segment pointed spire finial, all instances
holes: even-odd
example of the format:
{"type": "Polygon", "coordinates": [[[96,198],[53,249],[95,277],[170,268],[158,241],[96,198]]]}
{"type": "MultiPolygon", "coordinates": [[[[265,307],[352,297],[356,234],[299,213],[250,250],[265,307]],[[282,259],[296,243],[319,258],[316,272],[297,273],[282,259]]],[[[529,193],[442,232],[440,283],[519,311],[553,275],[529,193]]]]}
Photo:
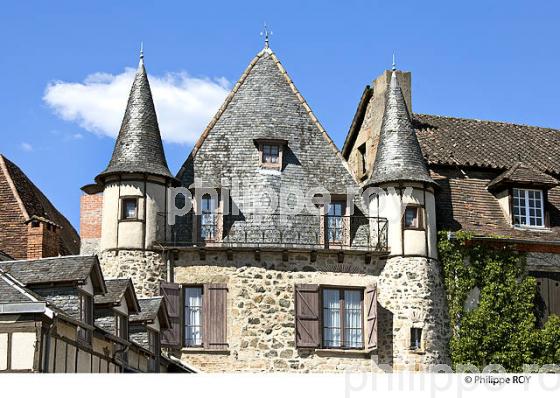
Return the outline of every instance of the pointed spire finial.
{"type": "Polygon", "coordinates": [[[143,60],[144,58],[143,42],[144,41],[141,41],[140,52],[140,60],[143,60]]]}
{"type": "Polygon", "coordinates": [[[392,60],[393,58],[392,65],[392,71],[396,71],[396,60],[395,53],[393,53],[393,55],[392,60]]]}
{"type": "Polygon", "coordinates": [[[269,35],[271,35],[274,33],[271,31],[269,31],[269,27],[267,25],[265,21],[264,24],[264,31],[260,33],[260,35],[265,37],[265,48],[269,48],[269,35]]]}

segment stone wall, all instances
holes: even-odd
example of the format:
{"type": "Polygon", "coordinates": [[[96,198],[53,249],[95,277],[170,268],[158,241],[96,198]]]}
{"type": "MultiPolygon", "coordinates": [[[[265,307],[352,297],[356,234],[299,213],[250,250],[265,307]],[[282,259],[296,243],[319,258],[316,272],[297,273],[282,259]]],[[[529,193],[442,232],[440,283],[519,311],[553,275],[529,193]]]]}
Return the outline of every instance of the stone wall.
{"type": "Polygon", "coordinates": [[[150,297],[159,295],[159,285],[161,280],[165,280],[166,276],[166,264],[164,255],[160,252],[137,250],[110,250],[99,253],[99,260],[105,277],[114,278],[132,278],[136,293],[140,297],[150,297]]]}
{"type": "MultiPolygon", "coordinates": [[[[439,262],[419,257],[395,258],[388,259],[378,280],[378,302],[390,315],[384,324],[380,319],[379,327],[380,335],[387,336],[392,328],[392,351],[393,369],[398,370],[429,370],[429,366],[450,363],[448,348],[448,343],[450,335],[446,297],[441,276],[439,262]],[[422,328],[422,341],[420,350],[410,350],[410,331],[412,327],[422,328]]],[[[382,361],[390,358],[381,357],[382,361]]]]}
{"type": "Polygon", "coordinates": [[[307,253],[290,253],[287,261],[282,261],[281,252],[261,253],[260,261],[255,260],[253,252],[235,252],[229,261],[223,252],[208,253],[203,261],[196,252],[181,252],[174,268],[174,280],[178,284],[226,283],[228,287],[227,314],[229,351],[216,353],[187,348],[182,348],[182,359],[206,372],[227,371],[279,371],[302,372],[376,371],[380,368],[401,370],[425,370],[423,366],[449,362],[447,349],[448,335],[447,310],[437,261],[420,258],[396,258],[384,261],[374,259],[370,264],[365,264],[364,255],[346,255],[342,264],[338,262],[336,254],[318,253],[316,262],[311,262],[307,253]],[[312,284],[361,287],[377,283],[379,293],[378,318],[378,349],[372,352],[319,349],[304,350],[295,348],[294,284],[312,284]],[[423,327],[423,348],[418,351],[410,351],[410,326],[423,327]]]}

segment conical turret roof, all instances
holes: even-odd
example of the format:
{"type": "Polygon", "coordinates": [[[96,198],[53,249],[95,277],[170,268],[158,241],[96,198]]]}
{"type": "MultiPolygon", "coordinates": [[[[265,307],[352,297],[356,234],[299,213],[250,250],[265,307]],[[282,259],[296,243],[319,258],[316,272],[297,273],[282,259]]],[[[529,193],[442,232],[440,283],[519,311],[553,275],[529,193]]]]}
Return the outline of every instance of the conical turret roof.
{"type": "Polygon", "coordinates": [[[166,161],[150,86],[144,64],[143,55],[141,54],[139,64],[130,93],[125,113],[111,159],[107,168],[95,178],[97,182],[101,182],[103,178],[110,175],[128,173],[141,173],[173,178],[170,172],[166,161]]]}
{"type": "Polygon", "coordinates": [[[368,185],[377,185],[389,182],[421,182],[435,184],[429,173],[417,138],[410,117],[395,71],[391,75],[390,87],[387,91],[386,105],[372,174],[367,182],[368,185]]]}

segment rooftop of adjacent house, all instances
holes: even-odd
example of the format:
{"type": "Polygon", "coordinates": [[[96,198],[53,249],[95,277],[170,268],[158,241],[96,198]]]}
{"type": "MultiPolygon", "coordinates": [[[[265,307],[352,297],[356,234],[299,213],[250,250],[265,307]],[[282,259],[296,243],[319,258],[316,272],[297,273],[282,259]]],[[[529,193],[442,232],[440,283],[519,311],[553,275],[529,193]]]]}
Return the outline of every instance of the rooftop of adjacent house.
{"type": "Polygon", "coordinates": [[[169,322],[167,314],[166,305],[163,297],[153,297],[149,298],[139,298],[138,301],[140,305],[140,311],[136,314],[132,314],[130,317],[130,322],[148,322],[156,320],[154,319],[159,319],[161,328],[166,328],[169,326],[169,322]]]}
{"type": "Polygon", "coordinates": [[[6,173],[6,178],[11,181],[17,201],[21,203],[24,221],[27,222],[34,218],[37,218],[54,224],[61,228],[61,232],[60,253],[64,255],[79,254],[80,240],[79,235],[71,224],[55,207],[41,191],[25,174],[20,168],[4,156],[0,154],[0,172],[6,173]]]}
{"type": "Polygon", "coordinates": [[[8,273],[25,285],[40,285],[54,283],[68,283],[72,282],[85,283],[87,278],[91,276],[91,280],[97,291],[102,292],[106,291],[105,284],[97,256],[83,256],[77,255],[73,256],[55,257],[33,260],[4,261],[0,263],[0,270],[4,272],[8,273]]]}
{"type": "Polygon", "coordinates": [[[121,279],[105,279],[105,283],[108,291],[104,294],[95,295],[94,300],[95,304],[103,305],[105,304],[118,305],[124,296],[128,306],[131,310],[133,312],[139,311],[139,303],[135,293],[133,284],[131,278],[125,278],[121,279]]]}

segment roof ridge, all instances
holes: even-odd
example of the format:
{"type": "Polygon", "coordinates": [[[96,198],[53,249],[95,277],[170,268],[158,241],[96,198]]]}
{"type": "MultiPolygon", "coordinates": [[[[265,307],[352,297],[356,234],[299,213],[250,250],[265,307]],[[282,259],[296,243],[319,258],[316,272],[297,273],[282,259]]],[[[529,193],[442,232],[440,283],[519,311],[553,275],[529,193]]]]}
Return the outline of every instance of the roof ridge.
{"type": "Polygon", "coordinates": [[[48,257],[44,257],[36,259],[26,259],[12,260],[8,260],[0,262],[0,266],[3,264],[21,262],[33,262],[49,260],[58,259],[74,258],[78,257],[82,257],[86,258],[88,257],[95,258],[96,256],[95,254],[91,255],[78,254],[74,255],[56,256],[48,257]]]}
{"type": "Polygon", "coordinates": [[[551,130],[560,132],[560,128],[556,128],[532,125],[520,123],[503,121],[483,119],[452,116],[421,113],[412,112],[412,116],[444,118],[446,119],[450,119],[483,123],[488,123],[505,125],[510,126],[526,127],[539,129],[546,130],[551,130]]]}

